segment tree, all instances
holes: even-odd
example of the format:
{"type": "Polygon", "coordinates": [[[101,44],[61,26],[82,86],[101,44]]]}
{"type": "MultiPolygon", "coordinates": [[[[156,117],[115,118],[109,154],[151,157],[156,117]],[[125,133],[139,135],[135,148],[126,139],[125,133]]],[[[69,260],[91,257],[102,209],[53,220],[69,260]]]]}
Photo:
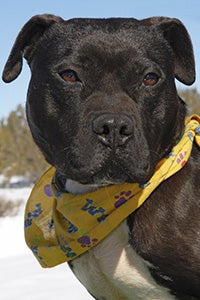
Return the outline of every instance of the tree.
{"type": "Polygon", "coordinates": [[[179,90],[179,94],[184,101],[185,101],[188,106],[188,114],[199,114],[200,116],[200,94],[197,90],[196,88],[193,88],[189,89],[179,90]]]}
{"type": "MultiPolygon", "coordinates": [[[[6,120],[0,120],[0,172],[7,176],[17,175],[21,175],[25,176],[32,181],[36,181],[47,167],[48,165],[45,161],[42,155],[38,149],[33,141],[31,134],[26,121],[25,111],[22,105],[18,105],[16,109],[10,113],[6,120]]],[[[200,95],[196,88],[189,89],[179,90],[179,94],[188,106],[188,114],[197,113],[195,114],[200,114],[200,95]]]]}
{"type": "Polygon", "coordinates": [[[47,166],[47,164],[44,159],[42,155],[34,143],[29,129],[26,120],[24,108],[19,104],[14,112],[13,110],[9,115],[7,120],[1,120],[0,125],[0,172],[3,173],[7,176],[18,175],[22,175],[28,177],[30,181],[36,181],[47,166]]]}

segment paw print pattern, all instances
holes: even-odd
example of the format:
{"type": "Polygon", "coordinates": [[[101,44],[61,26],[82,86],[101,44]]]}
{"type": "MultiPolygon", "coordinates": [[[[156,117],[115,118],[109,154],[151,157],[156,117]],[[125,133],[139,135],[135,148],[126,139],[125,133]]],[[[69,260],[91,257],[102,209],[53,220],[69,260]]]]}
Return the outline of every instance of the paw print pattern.
{"type": "Polygon", "coordinates": [[[123,191],[118,195],[114,196],[116,197],[114,198],[118,200],[115,202],[115,208],[117,208],[126,202],[131,195],[132,193],[132,191],[128,190],[130,191],[123,191]]]}
{"type": "Polygon", "coordinates": [[[88,247],[88,248],[92,246],[94,246],[94,244],[99,240],[95,238],[91,239],[88,235],[86,235],[81,237],[77,240],[81,245],[83,247],[88,247]]]}
{"type": "MultiPolygon", "coordinates": [[[[44,186],[44,192],[45,196],[50,197],[54,196],[53,195],[53,192],[50,184],[48,184],[44,186]]],[[[62,196],[62,192],[56,190],[56,196],[57,198],[61,198],[62,196]]]]}
{"type": "Polygon", "coordinates": [[[48,184],[44,186],[44,194],[48,197],[52,197],[53,195],[52,191],[51,186],[52,185],[48,184]]]}
{"type": "Polygon", "coordinates": [[[182,165],[181,166],[181,168],[182,166],[183,168],[186,163],[186,159],[185,161],[184,158],[187,153],[187,151],[182,152],[184,153],[180,153],[178,158],[177,159],[177,163],[182,165]]]}

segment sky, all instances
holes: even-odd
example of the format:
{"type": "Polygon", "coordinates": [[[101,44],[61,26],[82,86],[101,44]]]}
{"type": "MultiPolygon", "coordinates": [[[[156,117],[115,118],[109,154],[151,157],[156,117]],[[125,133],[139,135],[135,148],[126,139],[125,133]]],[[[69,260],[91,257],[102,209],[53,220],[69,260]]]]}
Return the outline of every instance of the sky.
{"type": "MultiPolygon", "coordinates": [[[[22,27],[33,15],[47,13],[54,14],[60,16],[64,19],[68,19],[76,17],[90,17],[94,18],[115,17],[132,17],[140,19],[152,16],[163,16],[179,18],[185,25],[188,30],[192,40],[193,44],[196,63],[196,83],[192,86],[200,90],[200,39],[199,35],[200,27],[200,0],[177,0],[173,1],[165,0],[143,0],[145,1],[127,0],[120,1],[114,0],[103,0],[99,1],[89,0],[78,0],[74,1],[64,0],[18,0],[16,1],[1,1],[0,36],[1,40],[0,47],[0,69],[2,74],[4,66],[15,39],[22,27]]],[[[6,118],[11,110],[15,110],[18,104],[25,104],[28,85],[30,77],[30,72],[25,60],[22,72],[14,82],[7,84],[0,79],[0,118],[6,118]]],[[[181,84],[177,87],[185,88],[181,84]]]]}

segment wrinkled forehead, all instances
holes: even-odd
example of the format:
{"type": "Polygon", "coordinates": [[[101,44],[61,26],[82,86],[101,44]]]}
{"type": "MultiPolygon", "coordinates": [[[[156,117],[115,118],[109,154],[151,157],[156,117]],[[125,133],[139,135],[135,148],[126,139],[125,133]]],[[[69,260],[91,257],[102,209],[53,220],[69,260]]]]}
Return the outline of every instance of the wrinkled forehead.
{"type": "Polygon", "coordinates": [[[112,23],[109,27],[104,25],[108,23],[101,23],[105,26],[97,26],[92,24],[88,25],[87,23],[82,26],[76,26],[76,24],[68,22],[65,23],[60,26],[60,30],[55,30],[54,34],[61,39],[65,38],[63,39],[74,47],[75,49],[76,45],[88,44],[104,48],[106,46],[106,50],[115,49],[123,49],[127,47],[136,48],[155,44],[155,45],[163,39],[162,35],[155,28],[147,26],[141,24],[137,21],[128,23],[129,25],[124,26],[124,23],[120,26],[115,27],[112,23]]]}
{"type": "Polygon", "coordinates": [[[150,57],[162,56],[161,49],[164,49],[164,55],[166,58],[166,52],[168,47],[167,43],[163,38],[161,34],[153,28],[141,24],[137,21],[133,19],[134,21],[121,22],[121,27],[120,25],[120,20],[115,27],[113,22],[108,23],[108,20],[101,20],[100,24],[93,22],[89,22],[82,20],[81,21],[77,20],[73,20],[60,24],[55,24],[45,35],[41,44],[41,48],[45,52],[47,48],[52,49],[48,53],[48,57],[52,61],[58,58],[64,58],[79,59],[80,63],[83,62],[94,63],[94,61],[105,61],[106,59],[118,61],[136,59],[140,56],[146,56],[150,55],[150,57]]]}

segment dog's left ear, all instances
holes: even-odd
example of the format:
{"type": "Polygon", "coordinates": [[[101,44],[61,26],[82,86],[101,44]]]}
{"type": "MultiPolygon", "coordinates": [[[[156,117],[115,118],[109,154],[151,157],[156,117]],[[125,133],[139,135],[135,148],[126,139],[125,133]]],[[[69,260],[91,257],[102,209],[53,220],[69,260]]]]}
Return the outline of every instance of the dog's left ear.
{"type": "Polygon", "coordinates": [[[183,83],[187,85],[192,85],[195,80],[195,63],[194,58],[193,49],[190,37],[185,27],[180,20],[174,18],[156,17],[145,19],[141,21],[146,25],[152,26],[156,26],[162,33],[164,37],[169,43],[174,52],[175,58],[175,68],[174,73],[176,78],[183,83]]]}
{"type": "Polygon", "coordinates": [[[40,39],[48,28],[55,24],[55,23],[64,22],[61,18],[53,15],[47,14],[42,15],[37,15],[33,17],[25,24],[20,32],[17,37],[10,54],[4,69],[2,78],[7,84],[17,78],[20,73],[22,68],[23,58],[24,56],[28,62],[30,58],[40,39]]]}

